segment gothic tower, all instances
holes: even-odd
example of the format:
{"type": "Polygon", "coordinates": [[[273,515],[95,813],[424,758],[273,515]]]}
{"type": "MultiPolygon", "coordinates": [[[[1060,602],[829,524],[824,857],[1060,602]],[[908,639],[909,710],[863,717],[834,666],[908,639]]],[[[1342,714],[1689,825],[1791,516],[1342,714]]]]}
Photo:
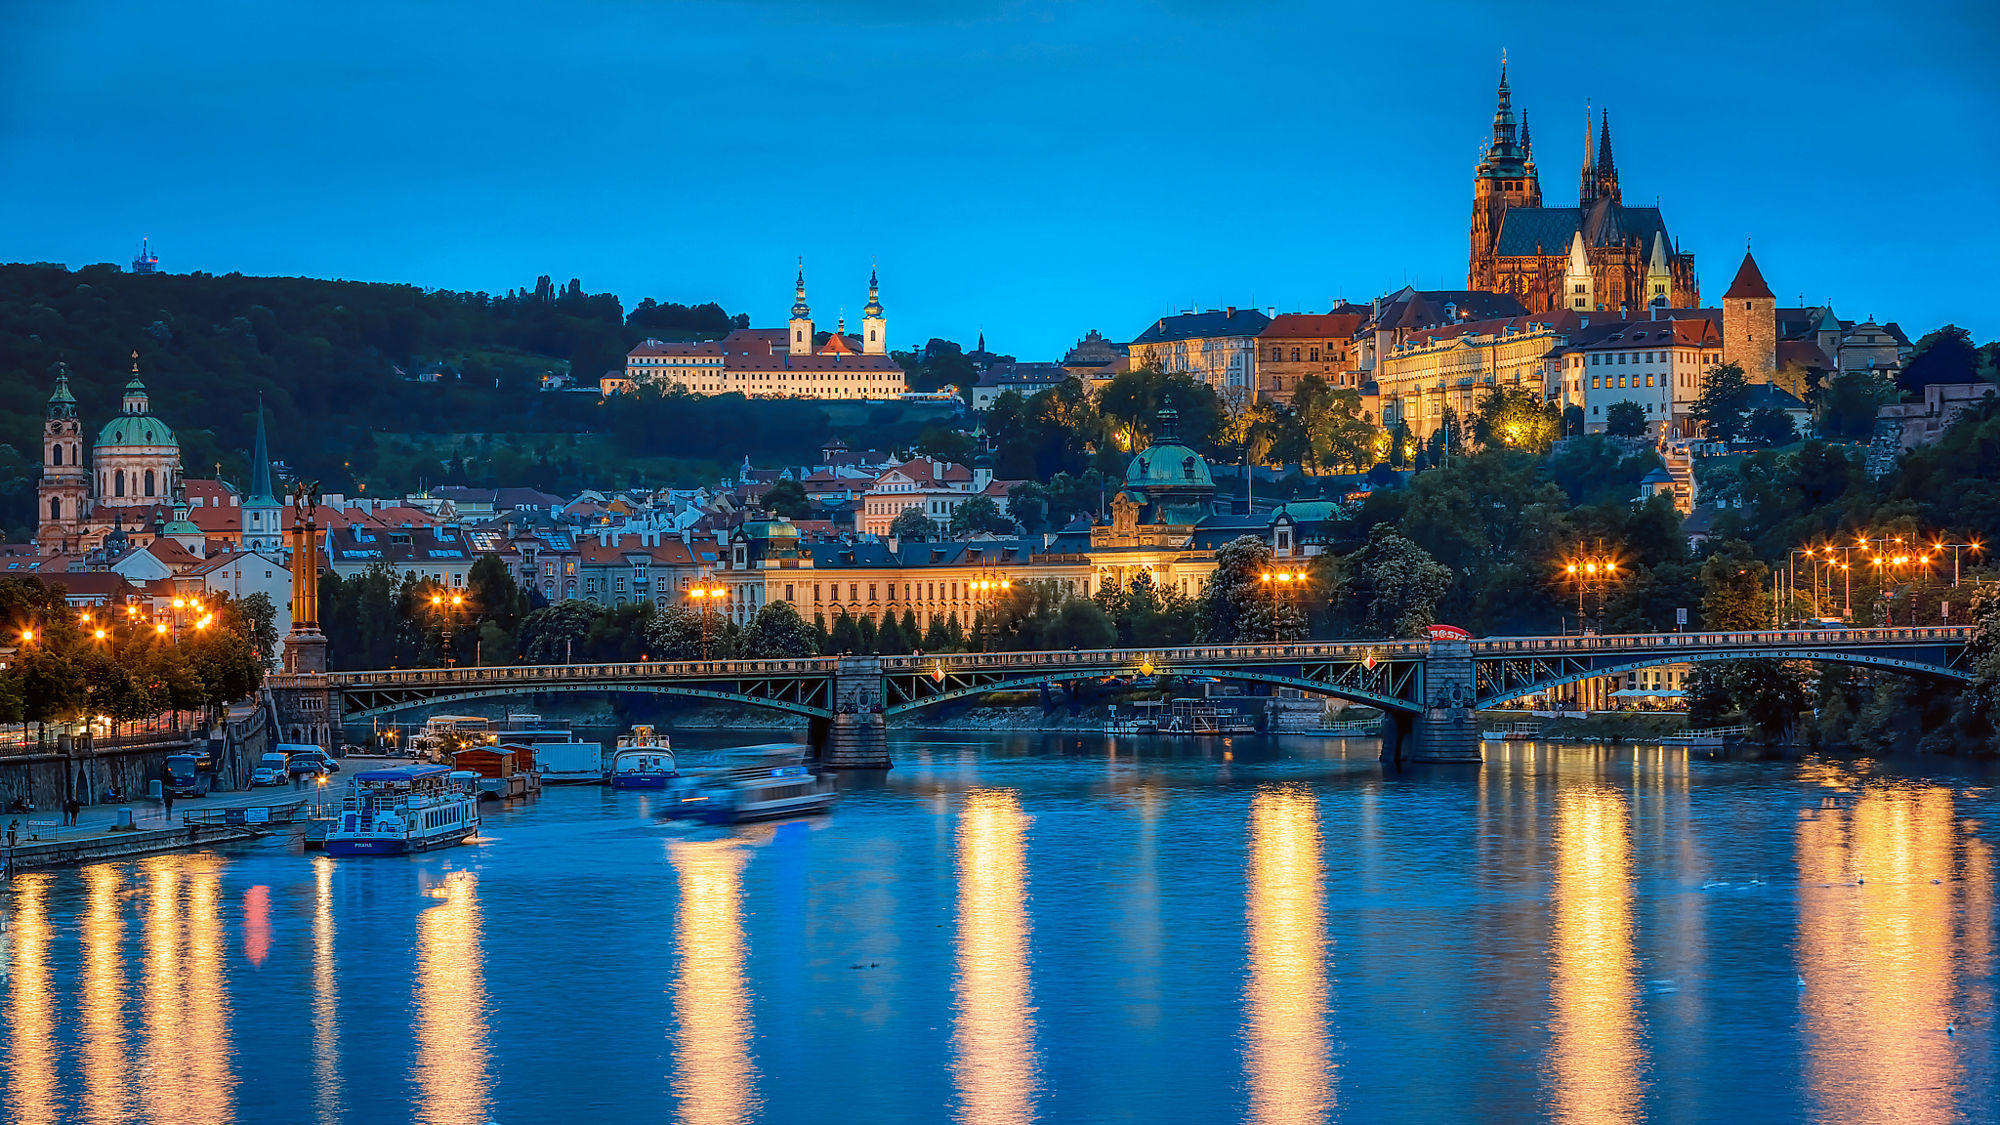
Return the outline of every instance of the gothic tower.
{"type": "Polygon", "coordinates": [[[879,298],[879,286],[875,268],[871,266],[869,286],[869,300],[863,311],[863,355],[886,355],[886,322],[879,298]]]}
{"type": "Polygon", "coordinates": [[[282,521],[283,507],[273,490],[263,408],[259,400],[248,493],[243,502],[242,540],[247,549],[276,553],[283,546],[284,532],[282,521]]]}
{"type": "Polygon", "coordinates": [[[1770,383],[1776,373],[1775,352],[1777,338],[1775,298],[1748,249],[1723,302],[1723,362],[1738,365],[1750,383],[1770,383]]]}
{"type": "Polygon", "coordinates": [[[1503,59],[1492,126],[1492,141],[1476,167],[1474,204],[1471,222],[1468,288],[1497,289],[1500,284],[1494,259],[1502,220],[1508,207],[1538,207],[1542,204],[1539,183],[1527,143],[1525,118],[1518,139],[1505,63],[1503,59]]]}
{"type": "Polygon", "coordinates": [[[789,324],[790,332],[788,347],[791,355],[812,355],[815,349],[815,331],[810,308],[806,300],[806,291],[801,258],[796,284],[795,302],[789,324]]]}
{"type": "Polygon", "coordinates": [[[1587,208],[1595,201],[1597,184],[1595,161],[1593,151],[1592,117],[1588,100],[1586,106],[1586,117],[1585,140],[1579,190],[1579,207],[1587,208]]]}
{"type": "Polygon", "coordinates": [[[89,514],[89,471],[83,463],[81,433],[76,402],[69,389],[67,365],[59,361],[53,368],[57,384],[46,404],[41,477],[38,489],[38,545],[44,550],[74,550],[78,548],[83,523],[89,514]]]}
{"type": "Polygon", "coordinates": [[[1594,199],[1607,199],[1614,205],[1623,205],[1609,131],[1608,110],[1601,110],[1601,130],[1597,148],[1594,175],[1594,199]]]}

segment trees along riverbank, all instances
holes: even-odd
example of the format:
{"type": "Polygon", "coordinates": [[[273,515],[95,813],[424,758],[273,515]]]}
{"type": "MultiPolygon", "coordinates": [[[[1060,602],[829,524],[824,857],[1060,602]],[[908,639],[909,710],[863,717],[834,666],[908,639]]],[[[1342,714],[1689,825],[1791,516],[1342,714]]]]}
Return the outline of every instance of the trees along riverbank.
{"type": "Polygon", "coordinates": [[[261,594],[233,602],[224,595],[191,602],[158,621],[134,607],[70,607],[60,584],[35,577],[0,577],[0,617],[12,655],[0,673],[0,724],[78,723],[103,717],[118,725],[176,712],[199,712],[211,719],[227,706],[249,696],[261,687],[266,656],[275,650],[274,606],[261,594]]]}

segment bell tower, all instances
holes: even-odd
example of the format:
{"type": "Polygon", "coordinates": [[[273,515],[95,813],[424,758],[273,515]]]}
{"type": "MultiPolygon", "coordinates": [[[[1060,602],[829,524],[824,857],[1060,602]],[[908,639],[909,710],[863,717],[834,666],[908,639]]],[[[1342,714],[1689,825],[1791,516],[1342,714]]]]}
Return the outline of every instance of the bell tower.
{"type": "Polygon", "coordinates": [[[59,361],[53,368],[56,384],[46,406],[42,451],[42,467],[38,492],[37,545],[47,551],[79,549],[83,522],[89,515],[89,474],[81,456],[82,442],[76,402],[69,390],[67,365],[59,361]]]}
{"type": "Polygon", "coordinates": [[[886,322],[883,309],[879,299],[879,287],[876,270],[872,265],[869,286],[869,300],[863,311],[863,355],[886,355],[886,322]]]}
{"type": "Polygon", "coordinates": [[[793,356],[812,355],[815,349],[815,331],[810,308],[807,302],[802,260],[801,258],[796,283],[795,300],[789,325],[788,352],[793,356]]]}
{"type": "Polygon", "coordinates": [[[1497,275],[1497,242],[1506,210],[1513,207],[1540,207],[1541,195],[1529,144],[1525,116],[1517,132],[1505,59],[1503,55],[1492,127],[1492,139],[1475,169],[1475,184],[1470,236],[1469,288],[1505,292],[1497,275]]]}

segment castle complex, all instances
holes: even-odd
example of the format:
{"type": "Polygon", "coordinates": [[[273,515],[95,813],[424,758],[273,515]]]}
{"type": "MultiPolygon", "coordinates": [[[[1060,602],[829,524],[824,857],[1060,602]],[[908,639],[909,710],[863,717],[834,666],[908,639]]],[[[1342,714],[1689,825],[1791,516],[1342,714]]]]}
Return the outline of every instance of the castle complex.
{"type": "Polygon", "coordinates": [[[1514,295],[1532,315],[1560,310],[1638,313],[1649,305],[1691,309],[1699,304],[1693,255],[1680,252],[1669,236],[1659,207],[1628,207],[1623,203],[1607,112],[1603,114],[1594,150],[1588,112],[1577,207],[1544,207],[1526,114],[1517,125],[1503,62],[1490,143],[1475,172],[1467,289],[1514,295]]]}

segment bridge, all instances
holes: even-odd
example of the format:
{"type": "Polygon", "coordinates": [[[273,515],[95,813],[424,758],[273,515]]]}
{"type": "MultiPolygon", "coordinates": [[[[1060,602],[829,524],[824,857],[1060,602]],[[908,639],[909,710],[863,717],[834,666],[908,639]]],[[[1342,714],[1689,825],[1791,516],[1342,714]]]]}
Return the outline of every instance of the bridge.
{"type": "Polygon", "coordinates": [[[953,700],[990,693],[1065,687],[1086,682],[1141,684],[1162,678],[1214,678],[1263,690],[1286,687],[1381,709],[1385,759],[1480,761],[1475,712],[1545,693],[1572,682],[1665,665],[1741,660],[1788,660],[1826,662],[1949,681],[1971,682],[1966,653],[1970,627],[1906,627],[1551,637],[1194,646],[1151,650],[1104,650],[534,666],[473,667],[270,675],[273,693],[294,695],[297,713],[324,712],[336,727],[415,709],[534,694],[635,693],[718,700],[806,717],[824,762],[836,768],[885,768],[889,763],[885,733],[888,720],[953,700]]]}

